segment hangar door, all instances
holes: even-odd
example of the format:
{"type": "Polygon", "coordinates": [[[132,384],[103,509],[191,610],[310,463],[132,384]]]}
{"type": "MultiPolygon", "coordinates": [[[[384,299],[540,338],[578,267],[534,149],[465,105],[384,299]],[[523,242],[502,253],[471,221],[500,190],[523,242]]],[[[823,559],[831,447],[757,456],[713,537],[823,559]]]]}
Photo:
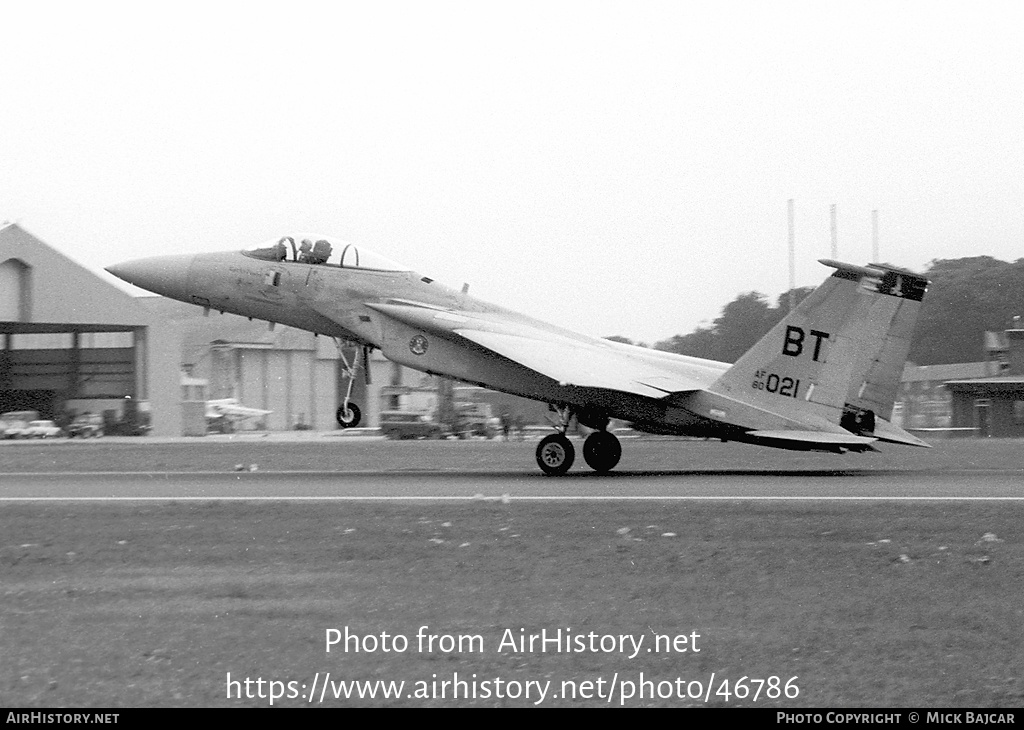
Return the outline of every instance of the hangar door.
{"type": "Polygon", "coordinates": [[[73,331],[39,331],[58,329],[62,325],[44,325],[32,323],[0,322],[0,412],[16,410],[36,410],[44,418],[59,420],[66,411],[103,411],[113,402],[140,399],[136,369],[136,351],[141,339],[131,327],[112,332],[100,325],[90,329],[76,325],[73,331]]]}

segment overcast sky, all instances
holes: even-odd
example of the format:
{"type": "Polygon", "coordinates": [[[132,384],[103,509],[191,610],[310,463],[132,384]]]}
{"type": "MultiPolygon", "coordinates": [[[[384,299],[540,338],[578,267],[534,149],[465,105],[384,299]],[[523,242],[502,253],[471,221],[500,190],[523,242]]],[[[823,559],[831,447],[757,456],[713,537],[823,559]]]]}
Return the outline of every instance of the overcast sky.
{"type": "Polygon", "coordinates": [[[360,244],[470,293],[594,335],[618,334],[652,343],[710,322],[737,293],[758,290],[774,299],[788,288],[787,199],[796,199],[797,284],[816,285],[830,272],[815,261],[830,254],[829,206],[838,205],[839,258],[863,264],[871,258],[871,210],[879,210],[881,259],[920,270],[933,259],[987,254],[1008,261],[1024,257],[1024,6],[1019,2],[524,2],[322,2],[29,3],[0,1],[0,219],[11,220],[95,271],[128,258],[166,253],[242,248],[295,231],[332,234],[360,244]]]}

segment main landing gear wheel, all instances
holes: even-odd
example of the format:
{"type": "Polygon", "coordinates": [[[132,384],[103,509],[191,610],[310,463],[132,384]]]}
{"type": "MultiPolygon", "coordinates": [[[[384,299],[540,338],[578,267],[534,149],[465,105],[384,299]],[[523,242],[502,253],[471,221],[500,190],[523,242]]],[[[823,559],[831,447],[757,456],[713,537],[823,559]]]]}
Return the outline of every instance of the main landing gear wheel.
{"type": "Polygon", "coordinates": [[[593,469],[599,473],[606,473],[615,467],[621,458],[621,445],[616,436],[606,431],[595,431],[584,441],[583,452],[584,460],[593,469]]]}
{"type": "Polygon", "coordinates": [[[339,407],[336,413],[336,419],[339,425],[343,428],[352,428],[357,426],[361,419],[361,412],[356,404],[351,402],[346,406],[339,407]]]}
{"type": "Polygon", "coordinates": [[[536,461],[543,472],[548,475],[561,475],[566,473],[572,465],[575,457],[575,450],[572,444],[564,434],[558,433],[549,435],[540,441],[536,453],[536,461]]]}

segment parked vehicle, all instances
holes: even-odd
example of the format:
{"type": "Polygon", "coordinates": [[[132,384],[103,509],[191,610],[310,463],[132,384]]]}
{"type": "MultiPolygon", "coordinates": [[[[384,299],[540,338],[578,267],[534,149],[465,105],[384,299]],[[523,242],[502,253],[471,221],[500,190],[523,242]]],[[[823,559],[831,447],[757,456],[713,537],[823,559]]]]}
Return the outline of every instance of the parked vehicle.
{"type": "Polygon", "coordinates": [[[38,419],[39,415],[38,411],[13,411],[0,414],[0,438],[5,438],[9,439],[25,437],[25,432],[28,428],[31,422],[38,419]]]}
{"type": "Polygon", "coordinates": [[[403,411],[383,411],[380,415],[380,428],[384,436],[391,439],[441,439],[445,434],[445,430],[442,425],[432,420],[425,414],[403,411]]]}
{"type": "Polygon", "coordinates": [[[502,430],[500,418],[494,417],[490,403],[470,402],[456,402],[457,435],[461,438],[467,438],[482,437],[488,439],[492,439],[498,436],[502,430]]]}
{"type": "Polygon", "coordinates": [[[77,437],[85,438],[94,437],[102,437],[104,434],[104,423],[102,417],[98,414],[88,412],[76,416],[68,428],[68,436],[72,438],[77,437]]]}
{"type": "Polygon", "coordinates": [[[27,428],[27,423],[19,421],[9,421],[4,423],[3,429],[0,433],[0,437],[7,439],[12,439],[23,438],[25,431],[27,428]]]}
{"type": "Polygon", "coordinates": [[[34,420],[29,423],[27,428],[23,432],[22,437],[27,438],[39,438],[43,439],[60,437],[64,435],[64,431],[51,420],[34,420]]]}

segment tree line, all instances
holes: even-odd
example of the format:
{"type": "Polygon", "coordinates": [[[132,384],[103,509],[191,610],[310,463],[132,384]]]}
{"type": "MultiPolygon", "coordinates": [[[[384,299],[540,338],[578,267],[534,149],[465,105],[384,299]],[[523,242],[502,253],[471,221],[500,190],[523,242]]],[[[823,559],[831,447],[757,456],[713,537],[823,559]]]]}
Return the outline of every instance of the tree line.
{"type": "MultiPolygon", "coordinates": [[[[916,364],[923,365],[981,361],[985,359],[984,332],[1024,326],[1013,319],[1024,315],[1024,258],[1010,264],[986,255],[966,258],[932,260],[924,274],[931,282],[923,302],[908,359],[916,364]]],[[[763,294],[752,291],[740,294],[726,306],[710,326],[698,328],[689,334],[673,336],[654,345],[655,349],[724,362],[734,362],[789,312],[790,292],[785,292],[773,303],[763,294]]],[[[792,290],[794,303],[799,304],[814,288],[802,287],[792,290]]],[[[618,341],[629,342],[625,337],[611,337],[618,341]]]]}

